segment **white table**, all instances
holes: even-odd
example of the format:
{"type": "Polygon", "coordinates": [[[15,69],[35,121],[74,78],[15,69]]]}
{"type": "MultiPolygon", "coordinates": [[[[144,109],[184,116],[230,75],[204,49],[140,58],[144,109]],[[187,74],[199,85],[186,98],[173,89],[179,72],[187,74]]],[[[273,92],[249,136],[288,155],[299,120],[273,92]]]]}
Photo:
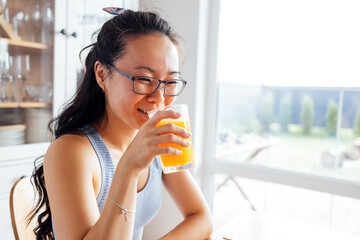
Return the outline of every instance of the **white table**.
{"type": "Polygon", "coordinates": [[[281,217],[268,215],[264,213],[257,213],[248,211],[249,213],[238,216],[229,221],[216,229],[213,234],[211,240],[222,240],[226,239],[237,240],[316,240],[359,240],[360,236],[331,229],[324,227],[293,220],[281,217]]]}

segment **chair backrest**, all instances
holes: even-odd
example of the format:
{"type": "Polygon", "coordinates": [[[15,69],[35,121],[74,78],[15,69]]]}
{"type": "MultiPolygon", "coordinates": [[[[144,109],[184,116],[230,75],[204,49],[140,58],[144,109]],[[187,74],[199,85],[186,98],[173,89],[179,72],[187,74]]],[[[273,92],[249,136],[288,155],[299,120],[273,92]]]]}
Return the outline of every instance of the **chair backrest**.
{"type": "Polygon", "coordinates": [[[35,235],[33,231],[36,225],[36,217],[31,221],[28,226],[27,216],[31,210],[35,203],[36,197],[33,185],[31,183],[30,177],[23,177],[16,181],[13,185],[11,189],[10,196],[10,207],[11,219],[14,235],[16,240],[29,240],[36,239],[35,235]]]}

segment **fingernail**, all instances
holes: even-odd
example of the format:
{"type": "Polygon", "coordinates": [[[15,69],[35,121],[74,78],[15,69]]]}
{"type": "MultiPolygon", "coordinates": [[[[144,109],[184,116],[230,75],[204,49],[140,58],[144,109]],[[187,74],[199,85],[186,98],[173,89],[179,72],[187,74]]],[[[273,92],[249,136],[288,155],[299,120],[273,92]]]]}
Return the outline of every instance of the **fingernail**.
{"type": "Polygon", "coordinates": [[[192,133],[191,132],[187,132],[187,136],[190,136],[188,137],[192,136],[192,133]]]}
{"type": "Polygon", "coordinates": [[[176,153],[177,155],[181,155],[183,152],[181,150],[177,150],[176,153]]]}
{"type": "Polygon", "coordinates": [[[191,143],[188,141],[186,141],[186,145],[189,146],[191,143]]]}

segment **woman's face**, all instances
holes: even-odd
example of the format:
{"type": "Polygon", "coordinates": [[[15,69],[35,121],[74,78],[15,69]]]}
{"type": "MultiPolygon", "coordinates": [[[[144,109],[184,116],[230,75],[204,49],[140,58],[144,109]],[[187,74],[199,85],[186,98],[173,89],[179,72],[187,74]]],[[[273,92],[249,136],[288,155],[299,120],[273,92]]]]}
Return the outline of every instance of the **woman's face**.
{"type": "MultiPolygon", "coordinates": [[[[128,38],[124,56],[113,63],[114,67],[132,76],[147,76],[156,78],[162,80],[174,79],[179,77],[179,59],[177,49],[168,37],[160,35],[153,34],[141,36],[137,35],[128,38]]],[[[134,129],[139,129],[143,123],[147,121],[149,118],[146,112],[161,107],[169,105],[175,100],[175,97],[171,97],[164,95],[164,86],[162,83],[155,92],[149,95],[144,95],[136,94],[132,89],[132,81],[124,77],[117,72],[113,70],[105,77],[104,88],[106,100],[106,110],[109,121],[114,120],[119,123],[123,123],[134,129]]]]}

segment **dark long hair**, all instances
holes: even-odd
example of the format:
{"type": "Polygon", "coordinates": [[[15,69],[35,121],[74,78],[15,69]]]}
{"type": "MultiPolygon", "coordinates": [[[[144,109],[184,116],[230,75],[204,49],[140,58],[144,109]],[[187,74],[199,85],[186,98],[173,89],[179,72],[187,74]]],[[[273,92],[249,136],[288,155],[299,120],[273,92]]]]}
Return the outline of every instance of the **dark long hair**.
{"type": "MultiPolygon", "coordinates": [[[[97,60],[105,65],[111,64],[118,59],[124,56],[126,51],[126,43],[130,36],[154,34],[159,34],[168,37],[174,44],[177,48],[181,57],[181,39],[165,20],[155,13],[145,12],[135,12],[128,10],[116,16],[104,23],[97,35],[97,41],[82,50],[89,49],[85,62],[84,75],[75,95],[71,101],[69,101],[60,115],[51,120],[48,126],[55,139],[65,134],[80,134],[78,128],[88,125],[94,125],[99,124],[104,118],[106,121],[105,102],[105,97],[97,83],[94,72],[94,66],[97,60]]],[[[51,218],[51,213],[44,176],[43,161],[43,157],[39,157],[35,162],[35,167],[32,178],[39,196],[39,199],[29,215],[29,222],[38,215],[37,220],[38,225],[34,230],[37,239],[54,239],[51,218]]]]}

